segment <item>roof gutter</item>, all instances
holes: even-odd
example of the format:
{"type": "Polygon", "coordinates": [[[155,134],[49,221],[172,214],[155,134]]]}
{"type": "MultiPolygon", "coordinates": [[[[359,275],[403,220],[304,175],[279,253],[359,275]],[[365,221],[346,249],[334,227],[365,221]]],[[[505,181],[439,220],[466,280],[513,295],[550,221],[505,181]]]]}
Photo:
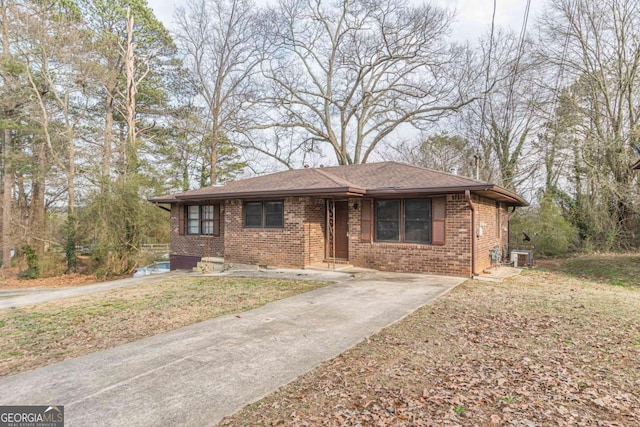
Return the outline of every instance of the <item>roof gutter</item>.
{"type": "Polygon", "coordinates": [[[441,194],[465,191],[476,192],[493,192],[511,201],[510,204],[517,206],[529,206],[526,201],[516,194],[493,184],[479,184],[477,185],[460,185],[426,188],[415,187],[413,188],[382,188],[367,190],[366,193],[369,196],[398,195],[418,193],[429,194],[441,194]]]}
{"type": "Polygon", "coordinates": [[[529,206],[529,203],[517,194],[503,188],[499,187],[493,184],[489,190],[497,193],[509,198],[513,200],[518,203],[514,206],[520,206],[524,207],[529,206]]]}
{"type": "Polygon", "coordinates": [[[465,185],[458,185],[438,187],[430,187],[397,188],[393,187],[372,189],[368,190],[340,181],[343,186],[338,187],[303,189],[271,190],[219,191],[210,193],[189,191],[168,196],[155,197],[148,200],[153,203],[176,203],[193,201],[260,198],[275,198],[304,196],[327,197],[401,197],[417,193],[433,195],[452,193],[460,193],[464,191],[477,192],[491,192],[503,199],[499,201],[505,202],[511,206],[528,206],[527,202],[516,194],[493,184],[465,185]]]}
{"type": "Polygon", "coordinates": [[[465,190],[465,195],[467,203],[467,207],[471,210],[471,268],[473,277],[479,275],[476,270],[476,247],[475,218],[476,210],[474,205],[471,199],[471,195],[469,190],[465,190]]]}
{"type": "Polygon", "coordinates": [[[168,207],[163,206],[159,203],[154,203],[157,207],[164,210],[168,212],[171,212],[171,209],[167,208],[168,207]]]}
{"type": "Polygon", "coordinates": [[[312,189],[290,190],[247,191],[241,192],[214,193],[190,194],[175,195],[175,202],[188,201],[228,199],[254,198],[277,197],[316,196],[344,196],[363,197],[366,193],[364,189],[349,187],[341,188],[324,188],[312,189]]]}

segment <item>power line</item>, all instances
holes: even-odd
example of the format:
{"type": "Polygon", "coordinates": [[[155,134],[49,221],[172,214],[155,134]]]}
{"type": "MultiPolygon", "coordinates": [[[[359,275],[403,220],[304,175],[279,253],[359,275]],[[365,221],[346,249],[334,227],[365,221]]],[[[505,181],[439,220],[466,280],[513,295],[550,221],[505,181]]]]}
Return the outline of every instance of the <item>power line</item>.
{"type": "MultiPolygon", "coordinates": [[[[553,134],[556,133],[558,128],[557,123],[554,123],[555,119],[556,111],[560,98],[560,87],[563,81],[565,67],[565,63],[569,45],[571,33],[571,20],[568,21],[566,33],[559,65],[559,69],[553,91],[553,100],[551,107],[548,111],[548,116],[549,130],[554,138],[558,136],[553,134]]],[[[555,157],[556,155],[555,150],[552,145],[553,152],[550,154],[555,157]]],[[[546,171],[547,177],[550,171],[546,171]]]]}
{"type": "MultiPolygon", "coordinates": [[[[493,46],[495,27],[495,20],[497,5],[497,0],[493,0],[493,8],[491,26],[490,39],[485,79],[485,87],[482,106],[481,109],[481,127],[479,141],[481,145],[484,138],[485,120],[485,112],[487,100],[487,95],[489,88],[489,81],[493,46]]],[[[476,149],[476,155],[474,156],[476,171],[475,179],[479,179],[479,164],[478,166],[479,156],[476,149]]]]}
{"type": "Polygon", "coordinates": [[[511,76],[505,109],[504,122],[504,126],[506,126],[510,120],[513,113],[511,106],[513,99],[514,88],[519,69],[520,60],[524,53],[524,48],[529,15],[530,10],[531,0],[528,0],[526,5],[520,33],[517,54],[511,76]]]}
{"type": "Polygon", "coordinates": [[[570,30],[571,24],[569,23],[567,27],[567,31],[559,65],[559,70],[556,81],[554,89],[554,98],[551,109],[549,113],[549,120],[552,121],[553,119],[552,115],[554,114],[560,97],[559,93],[561,84],[564,76],[565,64],[568,47],[570,39],[570,30]]]}

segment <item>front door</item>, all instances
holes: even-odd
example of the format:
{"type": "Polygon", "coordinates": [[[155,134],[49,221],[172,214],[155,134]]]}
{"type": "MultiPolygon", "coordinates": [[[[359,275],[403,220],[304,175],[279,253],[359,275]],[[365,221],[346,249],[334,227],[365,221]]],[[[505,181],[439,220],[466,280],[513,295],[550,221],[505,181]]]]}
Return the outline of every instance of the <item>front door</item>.
{"type": "Polygon", "coordinates": [[[335,258],[349,260],[348,226],[348,201],[335,201],[335,258]]]}

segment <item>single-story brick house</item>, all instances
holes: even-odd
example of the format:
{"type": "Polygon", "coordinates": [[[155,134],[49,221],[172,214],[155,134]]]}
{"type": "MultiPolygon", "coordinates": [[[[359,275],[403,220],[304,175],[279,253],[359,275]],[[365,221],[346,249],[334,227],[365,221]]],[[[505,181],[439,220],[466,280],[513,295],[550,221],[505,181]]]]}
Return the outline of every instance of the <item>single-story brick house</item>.
{"type": "Polygon", "coordinates": [[[192,268],[203,257],[223,257],[226,263],[292,267],[303,268],[325,262],[341,262],[361,267],[392,271],[423,272],[470,277],[490,267],[496,246],[506,255],[508,243],[510,208],[528,205],[519,195],[491,183],[396,162],[365,164],[291,170],[150,199],[154,204],[171,204],[170,224],[171,230],[170,256],[172,269],[192,268]]]}

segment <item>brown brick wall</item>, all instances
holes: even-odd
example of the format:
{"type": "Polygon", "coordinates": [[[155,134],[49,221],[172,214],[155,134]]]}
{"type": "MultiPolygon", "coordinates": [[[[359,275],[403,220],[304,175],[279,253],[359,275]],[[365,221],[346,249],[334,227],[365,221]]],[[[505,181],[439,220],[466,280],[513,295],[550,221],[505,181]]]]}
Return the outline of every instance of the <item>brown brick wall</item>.
{"type": "Polygon", "coordinates": [[[324,261],[326,244],[325,235],[325,225],[326,219],[325,200],[318,198],[310,198],[305,200],[305,213],[306,211],[304,230],[305,228],[305,251],[306,249],[305,265],[307,265],[324,261]]]}
{"type": "Polygon", "coordinates": [[[500,208],[501,216],[501,228],[502,250],[502,255],[503,261],[508,261],[510,248],[509,245],[510,238],[509,234],[510,230],[509,225],[510,216],[509,212],[509,208],[503,204],[500,208]]]}
{"type": "Polygon", "coordinates": [[[324,203],[322,199],[303,197],[290,197],[284,199],[284,229],[257,229],[243,228],[243,203],[240,199],[227,201],[225,211],[225,232],[226,236],[224,252],[225,262],[258,265],[264,265],[290,267],[302,267],[311,263],[322,261],[324,254],[324,203]]]}
{"type": "Polygon", "coordinates": [[[461,276],[471,276],[470,212],[466,205],[464,194],[458,195],[447,195],[446,208],[446,218],[445,245],[432,245],[389,243],[360,243],[360,212],[350,211],[349,223],[350,235],[349,241],[350,261],[354,265],[363,267],[389,271],[420,272],[461,276]]]}
{"type": "MultiPolygon", "coordinates": [[[[185,217],[180,215],[179,211],[184,208],[185,204],[172,204],[170,216],[170,233],[171,237],[170,248],[170,257],[176,260],[176,256],[193,257],[222,257],[224,254],[224,237],[225,233],[224,226],[224,221],[225,213],[222,207],[220,213],[221,219],[220,232],[220,236],[207,236],[179,234],[180,226],[180,220],[185,217]]],[[[183,268],[181,267],[174,267],[172,262],[172,268],[183,268]]]]}
{"type": "Polygon", "coordinates": [[[499,246],[504,252],[504,246],[508,241],[506,234],[506,230],[502,229],[507,227],[508,217],[507,210],[503,207],[499,208],[500,216],[500,223],[498,228],[496,213],[497,206],[495,201],[474,196],[472,199],[476,209],[476,223],[474,229],[477,234],[479,226],[483,228],[482,235],[476,238],[476,271],[480,273],[491,266],[490,252],[495,246],[499,246]]]}

